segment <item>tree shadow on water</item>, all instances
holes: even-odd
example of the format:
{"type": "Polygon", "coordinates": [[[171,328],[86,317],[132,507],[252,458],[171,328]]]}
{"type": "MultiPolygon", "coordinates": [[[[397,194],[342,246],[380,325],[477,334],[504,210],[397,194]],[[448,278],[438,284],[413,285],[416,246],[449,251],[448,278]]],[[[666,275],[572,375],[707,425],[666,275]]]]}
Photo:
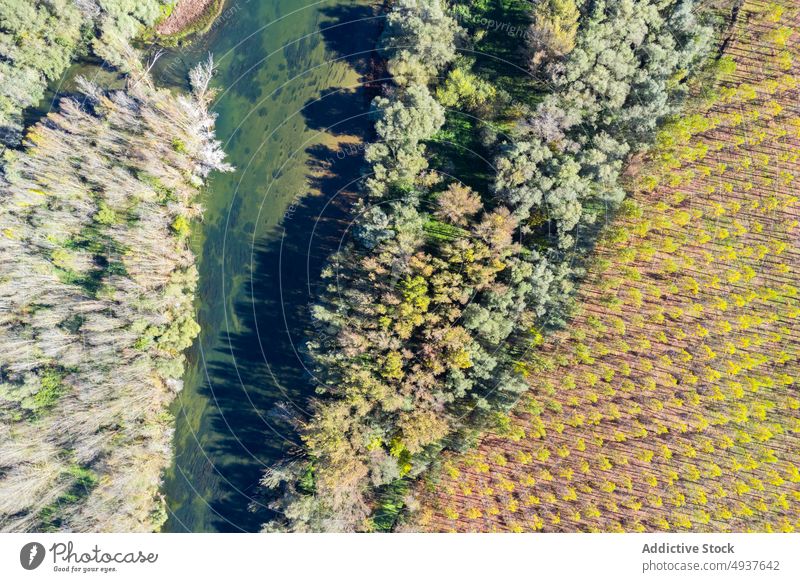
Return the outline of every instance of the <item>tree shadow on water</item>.
{"type": "MultiPolygon", "coordinates": [[[[238,226],[214,237],[225,242],[225,256],[219,248],[204,249],[204,257],[214,256],[227,272],[241,272],[241,265],[249,265],[243,289],[234,295],[240,299],[233,307],[233,321],[221,322],[224,313],[207,313],[204,321],[215,320],[222,332],[218,340],[205,342],[217,348],[206,355],[205,378],[197,392],[209,403],[202,411],[201,452],[192,440],[177,456],[178,480],[185,474],[191,491],[177,496],[172,520],[167,530],[206,529],[223,532],[256,531],[273,517],[266,492],[258,485],[266,469],[295,451],[299,440],[291,426],[280,413],[279,405],[288,404],[289,409],[304,416],[316,384],[304,347],[317,334],[310,312],[321,290],[320,274],[331,254],[337,251],[348,230],[352,206],[364,166],[362,140],[369,134],[369,93],[359,86],[323,90],[317,99],[307,101],[303,110],[306,127],[337,137],[335,142],[307,147],[306,175],[310,194],[291,202],[278,226],[252,243],[252,222],[242,228],[247,218],[232,213],[226,224],[238,226]],[[204,523],[197,523],[198,516],[207,517],[204,523]]],[[[361,20],[374,14],[372,6],[335,6],[323,9],[322,37],[330,54],[346,60],[363,76],[366,72],[381,24],[381,19],[361,20]]],[[[200,289],[204,303],[213,298],[213,306],[224,305],[217,282],[212,289],[200,289]]]]}
{"type": "Polygon", "coordinates": [[[383,27],[384,19],[379,10],[374,4],[363,5],[347,5],[340,3],[334,6],[324,8],[320,11],[327,19],[320,24],[321,33],[327,50],[336,58],[345,59],[360,75],[366,75],[370,73],[371,65],[371,52],[375,47],[378,36],[383,27]]]}
{"type": "Polygon", "coordinates": [[[307,149],[310,187],[319,195],[309,195],[289,206],[279,227],[253,246],[251,274],[241,301],[235,305],[237,331],[224,332],[206,368],[208,376],[200,391],[212,404],[211,431],[216,437],[203,447],[219,476],[218,491],[210,501],[214,531],[256,531],[272,517],[265,494],[259,483],[265,470],[295,450],[299,439],[277,407],[286,404],[289,409],[305,418],[309,396],[313,395],[316,382],[303,346],[316,334],[311,315],[311,308],[320,290],[320,273],[332,253],[336,251],[347,229],[357,178],[364,163],[360,151],[343,157],[336,154],[347,149],[344,142],[335,148],[318,145],[307,149]]]}
{"type": "Polygon", "coordinates": [[[318,98],[307,101],[303,109],[303,116],[309,128],[320,131],[324,131],[335,136],[349,135],[362,139],[366,138],[369,127],[365,120],[368,108],[367,104],[369,97],[364,85],[351,88],[336,88],[323,91],[318,98]]]}

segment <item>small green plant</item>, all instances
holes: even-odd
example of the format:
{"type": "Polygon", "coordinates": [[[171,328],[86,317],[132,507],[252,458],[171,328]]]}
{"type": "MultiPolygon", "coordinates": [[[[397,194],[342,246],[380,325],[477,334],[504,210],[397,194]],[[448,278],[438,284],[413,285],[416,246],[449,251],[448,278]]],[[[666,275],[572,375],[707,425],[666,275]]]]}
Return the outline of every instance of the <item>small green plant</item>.
{"type": "Polygon", "coordinates": [[[177,235],[182,238],[188,237],[191,231],[190,224],[187,218],[182,215],[178,215],[173,221],[171,225],[173,232],[177,235]]]}
{"type": "Polygon", "coordinates": [[[99,204],[99,209],[94,217],[94,221],[102,225],[112,225],[118,222],[118,217],[115,211],[108,206],[104,201],[99,204]]]}
{"type": "Polygon", "coordinates": [[[181,154],[186,154],[188,151],[186,147],[186,143],[181,139],[176,137],[172,141],[172,147],[175,152],[181,154]]]}

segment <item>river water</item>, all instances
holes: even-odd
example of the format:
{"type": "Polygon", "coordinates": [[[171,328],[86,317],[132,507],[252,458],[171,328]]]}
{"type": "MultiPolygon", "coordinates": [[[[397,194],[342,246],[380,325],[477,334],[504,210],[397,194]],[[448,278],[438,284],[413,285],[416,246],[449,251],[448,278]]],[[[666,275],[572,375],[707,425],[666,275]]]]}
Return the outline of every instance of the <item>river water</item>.
{"type": "Polygon", "coordinates": [[[157,62],[152,71],[159,85],[185,87],[186,69],[211,51],[219,67],[214,83],[220,90],[212,109],[218,114],[217,134],[237,171],[213,177],[203,196],[205,218],[192,235],[200,273],[197,309],[202,331],[190,353],[184,388],[176,400],[175,460],[162,489],[170,512],[165,532],[256,531],[271,515],[259,493],[259,480],[266,467],[291,451],[297,443],[276,406],[284,402],[302,414],[304,400],[313,390],[313,383],[298,354],[313,331],[309,315],[323,261],[339,244],[363,161],[359,145],[368,130],[369,91],[362,85],[381,22],[368,1],[262,0],[232,0],[210,32],[187,48],[171,50],[157,62]]]}

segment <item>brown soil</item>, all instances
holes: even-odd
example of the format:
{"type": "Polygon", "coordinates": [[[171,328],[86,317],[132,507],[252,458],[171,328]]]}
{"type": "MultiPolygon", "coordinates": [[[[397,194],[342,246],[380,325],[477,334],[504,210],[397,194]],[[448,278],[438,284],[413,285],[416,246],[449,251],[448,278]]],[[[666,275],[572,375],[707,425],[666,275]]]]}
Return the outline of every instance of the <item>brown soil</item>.
{"type": "MultiPolygon", "coordinates": [[[[206,14],[215,4],[218,0],[180,0],[168,18],[156,27],[156,31],[162,35],[172,35],[177,34],[189,28],[206,14]]],[[[223,3],[221,1],[219,8],[221,8],[223,3]]]]}

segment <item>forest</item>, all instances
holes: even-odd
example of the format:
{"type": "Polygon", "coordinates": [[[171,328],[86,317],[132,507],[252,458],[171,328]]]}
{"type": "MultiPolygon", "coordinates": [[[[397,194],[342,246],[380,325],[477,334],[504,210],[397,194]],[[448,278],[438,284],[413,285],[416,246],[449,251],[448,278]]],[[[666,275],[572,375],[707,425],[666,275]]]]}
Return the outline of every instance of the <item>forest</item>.
{"type": "Polygon", "coordinates": [[[327,272],[332,282],[314,310],[325,340],[308,342],[320,381],[311,419],[295,419],[305,448],[304,454],[266,472],[264,484],[280,492],[273,506],[280,516],[265,529],[301,531],[369,531],[395,528],[419,504],[409,484],[437,464],[442,450],[470,448],[483,430],[512,425],[507,414],[530,388],[528,377],[539,364],[541,346],[550,330],[564,326],[573,313],[574,291],[605,219],[626,209],[623,171],[630,159],[643,156],[654,143],[657,128],[679,111],[692,87],[716,74],[721,62],[711,58],[718,20],[690,1],[541,2],[530,12],[522,2],[502,3],[528,27],[524,49],[512,52],[520,62],[509,80],[508,67],[486,56],[498,39],[468,25],[486,19],[493,3],[400,0],[391,4],[380,45],[392,80],[373,102],[375,140],[365,151],[369,166],[352,241],[333,258],[327,272]],[[488,164],[486,175],[452,176],[452,148],[469,148],[476,142],[488,164]],[[515,97],[518,77],[525,79],[526,91],[515,97]]]}
{"type": "Polygon", "coordinates": [[[796,182],[800,161],[800,8],[794,0],[391,0],[331,6],[304,15],[314,32],[275,49],[270,25],[293,26],[282,2],[227,5],[223,0],[0,0],[0,530],[20,532],[153,532],[165,527],[171,510],[215,515],[180,527],[239,528],[222,513],[245,498],[230,514],[265,532],[792,532],[800,529],[800,350],[800,218],[796,182]],[[316,211],[322,247],[306,248],[303,316],[285,296],[283,253],[265,274],[257,267],[316,211]],[[274,183],[302,158],[301,184],[281,222],[274,183]],[[365,51],[332,32],[346,22],[374,21],[376,41],[365,51]],[[337,129],[327,117],[357,112],[362,98],[366,129],[337,129]],[[258,328],[259,309],[280,311],[286,330],[258,328]],[[336,174],[334,157],[358,176],[333,195],[323,186],[350,178],[336,174]],[[308,131],[327,136],[298,148],[306,154],[277,165],[308,131]],[[318,89],[320,94],[265,135],[277,118],[318,89]],[[249,166],[228,182],[213,175],[235,171],[224,150],[249,166]],[[170,466],[193,492],[183,499],[169,483],[170,466]],[[322,57],[343,67],[304,79],[322,57]],[[81,66],[104,72],[92,81],[74,73],[81,66]],[[209,46],[225,47],[220,75],[209,46]]]}
{"type": "MultiPolygon", "coordinates": [[[[167,406],[182,386],[184,352],[198,332],[193,306],[198,273],[187,240],[193,222],[203,213],[197,194],[210,172],[230,170],[214,134],[214,117],[207,108],[214,91],[209,87],[214,65],[210,58],[191,71],[192,94],[180,95],[155,87],[130,38],[152,15],[143,3],[87,2],[75,14],[76,32],[81,14],[94,14],[99,35],[91,40],[98,58],[108,58],[127,78],[126,89],[111,91],[79,78],[80,94],[63,98],[55,109],[25,131],[18,146],[4,150],[0,178],[0,529],[6,531],[154,531],[167,516],[159,491],[163,471],[171,460],[172,419],[167,406]]],[[[3,101],[3,113],[13,128],[22,108],[35,101],[46,81],[61,73],[77,46],[68,39],[69,28],[56,26],[52,10],[78,10],[76,3],[38,2],[33,15],[15,11],[18,6],[5,4],[3,27],[20,40],[0,64],[18,75],[2,85],[8,96],[23,95],[27,98],[3,101]],[[16,23],[6,18],[13,12],[25,18],[16,23]]]]}

